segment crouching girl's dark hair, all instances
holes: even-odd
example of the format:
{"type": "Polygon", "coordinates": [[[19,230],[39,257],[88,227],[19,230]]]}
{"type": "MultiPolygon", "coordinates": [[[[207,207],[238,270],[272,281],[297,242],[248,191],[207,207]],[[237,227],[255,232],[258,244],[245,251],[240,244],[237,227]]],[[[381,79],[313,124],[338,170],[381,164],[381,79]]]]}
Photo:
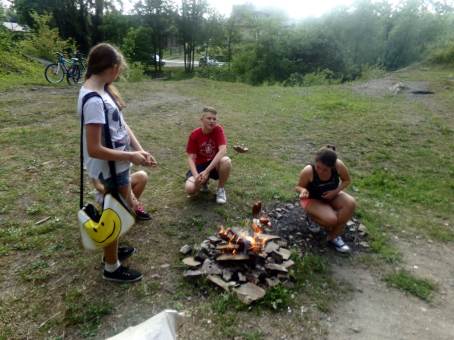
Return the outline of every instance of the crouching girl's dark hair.
{"type": "Polygon", "coordinates": [[[335,151],[335,149],[336,149],[334,145],[325,145],[327,146],[321,148],[316,154],[315,158],[316,162],[319,161],[323,164],[331,168],[334,168],[336,164],[337,159],[337,155],[335,151]]]}

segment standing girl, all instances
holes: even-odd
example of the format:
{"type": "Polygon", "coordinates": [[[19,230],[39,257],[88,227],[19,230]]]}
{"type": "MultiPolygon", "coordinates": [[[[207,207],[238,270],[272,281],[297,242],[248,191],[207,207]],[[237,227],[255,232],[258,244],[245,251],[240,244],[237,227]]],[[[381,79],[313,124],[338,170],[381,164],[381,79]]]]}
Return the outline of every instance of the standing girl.
{"type": "Polygon", "coordinates": [[[315,164],[308,165],[301,171],[296,191],[299,192],[300,202],[307,215],[328,231],[328,235],[327,240],[334,246],[337,251],[345,253],[350,251],[349,245],[345,244],[341,236],[344,230],[345,224],[352,216],[356,206],[355,199],[351,196],[343,191],[351,182],[347,167],[337,156],[334,146],[328,145],[317,152],[315,159],[315,164]]]}
{"type": "MultiPolygon", "coordinates": [[[[89,54],[85,83],[80,89],[77,108],[79,113],[84,115],[84,137],[83,142],[84,162],[90,177],[100,181],[106,191],[113,190],[116,185],[117,190],[136,213],[137,219],[150,219],[138,200],[146,185],[148,178],[147,173],[143,171],[136,172],[130,175],[130,165],[156,166],[156,162],[153,156],[144,150],[124,119],[121,110],[125,105],[119,93],[112,84],[118,77],[126,65],[123,57],[119,51],[109,44],[101,43],[92,48],[89,54]],[[113,149],[107,148],[104,144],[103,130],[105,123],[105,109],[107,114],[113,149]],[[115,184],[109,169],[108,161],[114,161],[117,180],[115,184]],[[82,108],[83,97],[92,92],[98,93],[101,97],[95,96],[88,99],[82,108]]],[[[134,282],[140,280],[143,275],[139,272],[122,266],[121,262],[134,253],[135,248],[129,247],[118,247],[118,239],[104,248],[104,259],[105,263],[103,276],[105,280],[120,282],[134,282]]]]}

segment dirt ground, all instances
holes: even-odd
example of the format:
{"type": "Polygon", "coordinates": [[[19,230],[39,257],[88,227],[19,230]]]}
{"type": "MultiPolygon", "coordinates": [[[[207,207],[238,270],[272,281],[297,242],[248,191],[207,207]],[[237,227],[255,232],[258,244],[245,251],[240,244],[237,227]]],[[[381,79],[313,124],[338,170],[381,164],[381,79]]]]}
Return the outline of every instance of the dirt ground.
{"type": "Polygon", "coordinates": [[[452,339],[454,335],[454,279],[454,249],[451,245],[430,243],[421,239],[399,239],[394,242],[403,255],[403,261],[405,269],[419,277],[429,278],[438,284],[438,290],[432,302],[428,303],[389,287],[380,279],[375,271],[337,259],[333,264],[333,271],[336,278],[350,283],[353,289],[352,296],[338,302],[329,318],[325,323],[328,329],[328,339],[452,339]]]}

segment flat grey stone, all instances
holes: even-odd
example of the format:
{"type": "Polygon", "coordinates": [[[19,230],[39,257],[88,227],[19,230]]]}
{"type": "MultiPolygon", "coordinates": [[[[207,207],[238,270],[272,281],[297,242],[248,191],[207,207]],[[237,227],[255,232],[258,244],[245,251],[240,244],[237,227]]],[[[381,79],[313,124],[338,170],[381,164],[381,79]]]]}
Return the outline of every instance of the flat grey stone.
{"type": "Polygon", "coordinates": [[[182,261],[184,264],[190,267],[196,267],[200,265],[202,263],[200,262],[195,260],[194,257],[187,257],[182,260],[182,261]]]}
{"type": "Polygon", "coordinates": [[[202,276],[203,274],[203,272],[199,270],[188,270],[184,272],[183,275],[186,278],[197,278],[202,276]]]}
{"type": "Polygon", "coordinates": [[[269,263],[265,265],[265,268],[271,271],[274,271],[284,273],[288,273],[288,271],[284,266],[277,264],[273,263],[269,263]]]}
{"type": "Polygon", "coordinates": [[[286,268],[287,269],[294,265],[295,264],[293,260],[290,259],[282,263],[282,266],[286,268]]]}
{"type": "Polygon", "coordinates": [[[291,255],[291,251],[285,248],[281,248],[277,251],[282,255],[283,260],[287,260],[289,259],[291,255]]]}
{"type": "Polygon", "coordinates": [[[246,283],[237,288],[232,289],[236,294],[239,300],[248,305],[255,301],[260,299],[264,297],[265,293],[265,290],[256,285],[252,283],[246,283]]]}
{"type": "Polygon", "coordinates": [[[230,285],[217,275],[208,275],[207,278],[209,280],[226,291],[229,292],[230,290],[230,285]]]}
{"type": "Polygon", "coordinates": [[[279,249],[279,245],[276,243],[272,241],[271,241],[267,243],[264,249],[265,253],[269,254],[273,252],[273,251],[277,251],[279,249]]]}

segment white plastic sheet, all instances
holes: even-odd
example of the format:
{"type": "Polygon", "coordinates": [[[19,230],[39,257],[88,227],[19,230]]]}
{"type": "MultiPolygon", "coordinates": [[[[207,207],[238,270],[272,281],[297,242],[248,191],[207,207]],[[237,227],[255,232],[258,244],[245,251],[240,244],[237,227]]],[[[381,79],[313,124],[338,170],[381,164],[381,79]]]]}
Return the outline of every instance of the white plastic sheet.
{"type": "Polygon", "coordinates": [[[160,313],[137,325],[126,329],[122,332],[107,340],[172,340],[176,339],[176,332],[183,319],[184,315],[175,310],[169,310],[165,310],[160,313]]]}

